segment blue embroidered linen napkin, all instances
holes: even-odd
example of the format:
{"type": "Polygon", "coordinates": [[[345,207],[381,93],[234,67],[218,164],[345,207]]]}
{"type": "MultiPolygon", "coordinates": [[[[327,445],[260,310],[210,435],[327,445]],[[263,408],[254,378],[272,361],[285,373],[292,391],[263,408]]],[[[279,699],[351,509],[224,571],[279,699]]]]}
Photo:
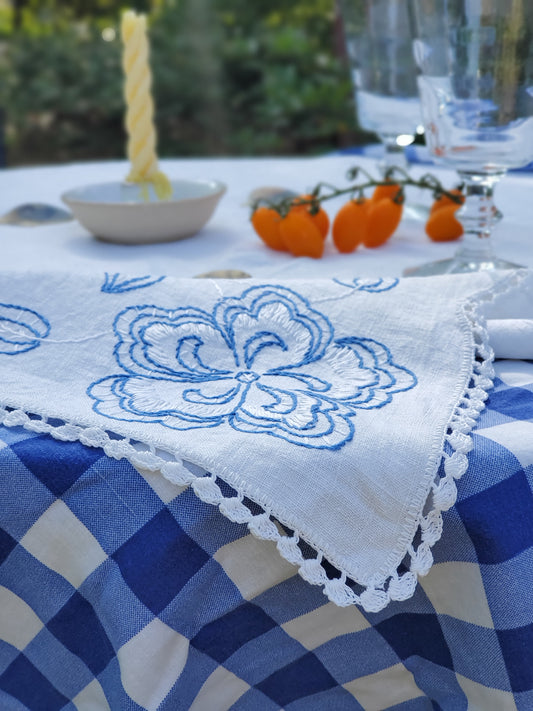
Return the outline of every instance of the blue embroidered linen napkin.
{"type": "Polygon", "coordinates": [[[441,512],[455,503],[455,480],[466,471],[471,431],[491,384],[491,353],[481,307],[532,285],[532,274],[518,272],[418,279],[291,280],[268,283],[249,280],[179,280],[168,278],[12,273],[0,277],[0,343],[1,421],[104,449],[110,457],[126,459],[181,486],[190,485],[201,499],[215,505],[231,520],[246,524],[258,537],[275,541],[281,555],[298,567],[303,579],[322,586],[326,595],[338,605],[359,604],[371,612],[412,595],[418,575],[427,573],[432,563],[431,547],[442,534],[441,512]]]}

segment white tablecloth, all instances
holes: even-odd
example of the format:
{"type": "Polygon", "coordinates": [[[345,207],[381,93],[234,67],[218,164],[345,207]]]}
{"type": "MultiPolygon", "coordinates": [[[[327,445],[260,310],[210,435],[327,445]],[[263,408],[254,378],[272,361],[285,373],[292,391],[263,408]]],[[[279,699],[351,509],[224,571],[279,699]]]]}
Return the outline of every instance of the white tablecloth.
{"type": "MultiPolygon", "coordinates": [[[[210,222],[197,236],[181,242],[137,247],[111,245],[98,242],[76,222],[29,229],[0,225],[0,234],[6,235],[2,242],[2,270],[26,268],[33,270],[62,269],[84,272],[117,272],[190,277],[209,270],[228,268],[241,269],[258,278],[281,277],[285,278],[314,277],[399,276],[404,268],[431,260],[450,257],[456,249],[456,243],[434,244],[426,237],[422,223],[405,219],[387,246],[375,250],[361,249],[350,255],[340,255],[329,240],[323,259],[296,258],[266,249],[252,229],[246,203],[249,192],[258,186],[278,185],[304,192],[322,180],[343,187],[347,186],[346,171],[356,163],[378,176],[374,161],[356,156],[328,156],[319,158],[225,159],[162,161],[162,167],[170,177],[215,178],[227,183],[228,189],[210,222]]],[[[87,184],[124,179],[127,171],[127,162],[110,162],[4,170],[0,175],[0,214],[23,202],[48,202],[62,206],[60,196],[66,189],[87,184]]],[[[496,201],[505,218],[495,229],[494,242],[499,255],[528,267],[533,267],[533,251],[530,239],[531,223],[526,219],[531,200],[531,176],[515,174],[506,177],[496,189],[496,201]]],[[[449,170],[431,169],[448,186],[454,186],[456,175],[449,170]]],[[[415,202],[431,203],[427,191],[413,191],[407,196],[415,202]]],[[[332,218],[346,197],[326,202],[325,207],[332,218]]],[[[427,166],[412,168],[413,177],[427,172],[427,166]]]]}

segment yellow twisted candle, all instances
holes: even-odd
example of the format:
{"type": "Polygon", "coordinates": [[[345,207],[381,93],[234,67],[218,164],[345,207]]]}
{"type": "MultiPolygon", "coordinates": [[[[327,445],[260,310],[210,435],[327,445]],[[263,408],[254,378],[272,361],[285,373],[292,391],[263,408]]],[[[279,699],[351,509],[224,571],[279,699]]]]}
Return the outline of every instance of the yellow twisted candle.
{"type": "Polygon", "coordinates": [[[122,15],[121,32],[124,45],[123,58],[123,66],[125,74],[126,124],[128,138],[127,153],[132,167],[126,180],[143,184],[152,183],[157,196],[161,199],[168,199],[172,194],[172,187],[166,175],[159,170],[156,152],[156,133],[153,120],[154,108],[151,92],[151,74],[149,64],[149,48],[146,30],[146,16],[129,10],[122,15]]]}

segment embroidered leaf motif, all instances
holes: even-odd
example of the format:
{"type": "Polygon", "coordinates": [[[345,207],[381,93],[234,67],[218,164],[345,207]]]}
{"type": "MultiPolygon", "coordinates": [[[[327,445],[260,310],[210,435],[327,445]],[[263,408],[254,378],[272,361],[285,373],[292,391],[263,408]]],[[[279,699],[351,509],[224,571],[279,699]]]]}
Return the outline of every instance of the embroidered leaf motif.
{"type": "Polygon", "coordinates": [[[118,340],[114,352],[122,373],[103,378],[88,387],[88,394],[95,400],[94,409],[103,416],[119,420],[155,423],[178,430],[228,425],[238,431],[273,436],[304,447],[337,450],[353,438],[356,410],[382,407],[391,401],[393,394],[413,388],[417,381],[413,372],[395,363],[387,346],[373,340],[356,336],[335,340],[333,325],[303,297],[291,289],[277,286],[254,286],[244,291],[241,296],[221,299],[211,313],[195,307],[182,307],[171,310],[149,305],[129,307],[117,315],[114,328],[118,340]]]}
{"type": "Polygon", "coordinates": [[[106,271],[104,283],[101,288],[101,291],[105,293],[115,293],[115,294],[127,292],[151,286],[163,280],[166,277],[162,276],[157,278],[153,278],[148,275],[127,279],[120,281],[120,274],[116,273],[110,276],[106,271]]]}
{"type": "Polygon", "coordinates": [[[50,325],[46,319],[33,310],[19,306],[7,304],[0,304],[0,354],[15,355],[37,348],[43,339],[49,335],[50,325]]]}
{"type": "Polygon", "coordinates": [[[399,278],[354,278],[352,281],[347,283],[338,279],[334,279],[335,282],[343,286],[359,291],[365,291],[371,293],[377,293],[393,289],[399,282],[399,278]]]}

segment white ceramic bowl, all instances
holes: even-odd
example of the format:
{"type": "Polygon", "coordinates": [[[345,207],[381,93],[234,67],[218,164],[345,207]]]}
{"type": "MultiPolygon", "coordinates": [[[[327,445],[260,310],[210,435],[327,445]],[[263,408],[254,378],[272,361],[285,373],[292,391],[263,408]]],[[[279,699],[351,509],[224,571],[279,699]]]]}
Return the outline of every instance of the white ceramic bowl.
{"type": "Polygon", "coordinates": [[[104,241],[127,244],[141,244],[179,240],[194,235],[208,222],[226,189],[224,184],[215,180],[172,180],[173,196],[168,200],[157,200],[151,188],[148,198],[139,185],[122,182],[112,182],[92,185],[71,189],[61,196],[79,222],[96,237],[104,241]]]}

